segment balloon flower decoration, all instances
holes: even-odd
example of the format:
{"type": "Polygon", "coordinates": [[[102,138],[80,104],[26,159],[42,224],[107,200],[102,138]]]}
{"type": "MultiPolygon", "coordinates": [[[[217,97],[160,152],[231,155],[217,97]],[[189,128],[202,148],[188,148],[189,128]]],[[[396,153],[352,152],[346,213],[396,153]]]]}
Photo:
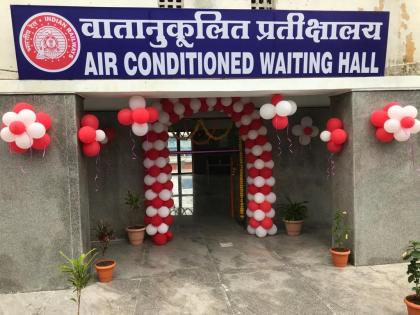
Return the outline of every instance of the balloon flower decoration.
{"type": "Polygon", "coordinates": [[[260,116],[264,119],[269,120],[271,119],[273,127],[276,129],[285,129],[288,125],[288,116],[292,115],[296,112],[297,106],[295,102],[291,100],[283,100],[283,96],[279,94],[276,94],[271,97],[271,103],[264,104],[260,109],[260,116]]]}
{"type": "Polygon", "coordinates": [[[306,146],[306,145],[310,144],[312,138],[317,136],[319,132],[319,131],[318,127],[312,125],[313,121],[311,117],[307,116],[306,116],[301,119],[301,123],[293,126],[292,130],[292,134],[298,137],[299,137],[299,143],[302,145],[306,146]]]}
{"type": "Polygon", "coordinates": [[[90,114],[85,114],[81,119],[81,127],[78,132],[78,138],[83,144],[82,150],[84,155],[90,157],[94,157],[99,155],[101,148],[101,144],[105,144],[109,141],[104,130],[99,129],[99,122],[98,118],[94,115],[90,114]]]}
{"type": "Polygon", "coordinates": [[[371,114],[370,119],[372,125],[376,127],[376,137],[379,141],[384,143],[391,142],[395,139],[399,142],[408,141],[411,135],[420,132],[420,121],[416,119],[418,112],[414,106],[408,105],[403,107],[397,102],[390,102],[381,109],[375,111],[371,114]]]}
{"type": "Polygon", "coordinates": [[[327,143],[327,150],[332,153],[337,153],[341,152],[344,143],[347,141],[348,137],[347,132],[343,128],[343,123],[341,119],[337,118],[330,118],[327,122],[326,130],[322,131],[320,135],[321,140],[327,143]]]}
{"type": "Polygon", "coordinates": [[[129,108],[125,108],[119,111],[117,117],[120,124],[128,126],[131,126],[133,133],[138,136],[143,136],[147,133],[149,128],[148,124],[152,123],[157,121],[159,117],[157,109],[150,107],[146,108],[146,103],[145,99],[141,96],[132,96],[129,100],[129,108]]]}
{"type": "Polygon", "coordinates": [[[41,112],[36,113],[33,105],[22,102],[16,104],[11,111],[6,113],[2,117],[2,127],[0,133],[1,139],[9,144],[11,152],[23,154],[30,149],[40,150],[44,150],[51,144],[51,139],[47,132],[47,130],[52,126],[51,118],[47,113],[41,112]]]}

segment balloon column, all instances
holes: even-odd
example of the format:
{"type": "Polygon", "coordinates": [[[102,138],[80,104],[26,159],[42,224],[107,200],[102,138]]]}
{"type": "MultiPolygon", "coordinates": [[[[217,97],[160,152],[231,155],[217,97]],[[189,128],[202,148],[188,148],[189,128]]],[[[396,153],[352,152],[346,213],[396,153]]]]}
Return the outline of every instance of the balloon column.
{"type": "Polygon", "coordinates": [[[145,221],[147,234],[151,236],[155,244],[162,245],[172,239],[172,234],[169,230],[173,220],[170,210],[174,205],[172,197],[172,187],[171,176],[172,168],[169,162],[169,150],[167,149],[168,133],[169,126],[184,118],[199,112],[217,111],[226,113],[235,123],[245,144],[245,155],[247,163],[248,176],[247,180],[248,186],[248,208],[246,212],[249,219],[247,229],[250,234],[255,234],[259,237],[276,234],[277,228],[273,221],[275,212],[271,205],[277,200],[272,188],[275,182],[272,171],[274,164],[272,157],[272,148],[267,137],[267,130],[264,126],[255,105],[245,98],[226,98],[161,99],[160,103],[152,105],[159,111],[159,120],[151,124],[151,129],[143,141],[145,176],[144,180],[145,186],[146,212],[145,221]]]}
{"type": "Polygon", "coordinates": [[[41,112],[36,113],[34,106],[28,103],[21,102],[16,104],[10,112],[5,113],[2,117],[2,127],[0,133],[1,139],[9,144],[10,150],[15,153],[26,153],[29,149],[44,150],[51,144],[51,139],[47,132],[52,123],[51,118],[47,113],[41,112]]]}
{"type": "Polygon", "coordinates": [[[327,143],[327,150],[332,153],[338,153],[342,151],[343,145],[347,140],[348,136],[346,131],[343,128],[343,121],[338,118],[330,118],[327,122],[326,130],[322,131],[320,135],[321,140],[327,143]]]}
{"type": "Polygon", "coordinates": [[[83,144],[82,151],[85,156],[92,157],[99,155],[101,148],[101,144],[105,144],[108,142],[108,138],[103,130],[99,129],[99,122],[98,118],[94,115],[90,114],[85,114],[81,119],[80,128],[78,132],[78,138],[83,144]]]}
{"type": "Polygon", "coordinates": [[[285,129],[288,125],[288,117],[294,114],[297,110],[297,106],[295,102],[291,100],[283,100],[283,96],[279,94],[274,94],[271,99],[271,103],[264,104],[260,109],[260,115],[263,119],[272,120],[272,124],[275,129],[285,129]]]}
{"type": "Polygon", "coordinates": [[[319,132],[319,131],[318,127],[312,125],[313,121],[311,117],[307,116],[306,116],[301,119],[301,123],[293,126],[292,130],[292,134],[298,137],[299,137],[299,143],[302,145],[306,146],[306,145],[310,144],[312,138],[317,136],[319,132]]]}
{"type": "Polygon", "coordinates": [[[411,135],[420,132],[420,121],[416,119],[418,112],[414,106],[408,105],[403,107],[397,102],[390,102],[381,109],[375,111],[371,114],[370,119],[372,125],[376,127],[376,138],[381,142],[387,143],[393,141],[394,139],[400,142],[407,141],[411,135]]]}
{"type": "Polygon", "coordinates": [[[129,100],[129,108],[125,108],[119,111],[117,117],[120,124],[128,126],[131,126],[133,133],[138,136],[144,136],[148,132],[149,128],[148,123],[152,123],[158,120],[158,112],[155,108],[151,107],[146,108],[146,103],[145,99],[141,96],[132,96],[129,100]]]}

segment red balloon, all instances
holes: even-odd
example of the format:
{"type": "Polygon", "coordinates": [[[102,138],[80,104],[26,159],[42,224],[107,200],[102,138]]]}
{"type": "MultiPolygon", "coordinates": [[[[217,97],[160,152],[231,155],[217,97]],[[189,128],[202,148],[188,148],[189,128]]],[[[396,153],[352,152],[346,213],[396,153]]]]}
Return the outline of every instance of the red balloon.
{"type": "Polygon", "coordinates": [[[20,135],[26,131],[26,128],[23,122],[19,121],[12,121],[14,122],[10,123],[9,128],[10,132],[16,135],[20,135]]]}
{"type": "Polygon", "coordinates": [[[172,102],[170,100],[166,99],[162,99],[161,102],[163,111],[167,112],[169,114],[173,113],[173,110],[174,106],[172,102]]]}
{"type": "Polygon", "coordinates": [[[238,122],[241,118],[242,117],[242,113],[232,112],[231,115],[231,117],[234,122],[238,122]]]}
{"type": "Polygon", "coordinates": [[[254,140],[246,140],[245,143],[245,147],[249,149],[251,149],[255,144],[254,140]]]}
{"type": "Polygon", "coordinates": [[[248,204],[248,209],[250,209],[252,211],[256,211],[258,208],[259,210],[259,208],[258,204],[254,201],[249,201],[248,204]]]}
{"type": "Polygon", "coordinates": [[[303,129],[303,133],[306,135],[311,135],[313,131],[313,128],[311,127],[306,127],[303,129]]]}
{"type": "Polygon", "coordinates": [[[260,156],[259,158],[265,162],[271,161],[272,159],[272,152],[268,151],[264,151],[260,156]]]}
{"type": "Polygon", "coordinates": [[[78,136],[79,140],[83,143],[88,144],[92,143],[96,141],[96,130],[89,126],[85,126],[81,128],[80,128],[78,132],[78,136]]]}
{"type": "Polygon", "coordinates": [[[377,128],[376,133],[376,138],[380,141],[386,143],[393,141],[394,137],[394,135],[385,131],[384,128],[377,128]]]}
{"type": "Polygon", "coordinates": [[[28,149],[22,149],[17,146],[15,142],[11,142],[10,144],[9,142],[9,148],[12,153],[15,153],[22,154],[28,151],[28,149]]]}
{"type": "Polygon", "coordinates": [[[166,244],[168,240],[166,234],[164,234],[156,233],[152,238],[154,243],[159,246],[164,245],[166,244]]]}
{"type": "Polygon", "coordinates": [[[97,117],[95,115],[91,114],[87,114],[81,117],[81,127],[88,126],[89,126],[96,130],[97,129],[99,128],[99,121],[97,117]]]}
{"type": "Polygon", "coordinates": [[[190,99],[188,98],[181,98],[180,97],[179,102],[185,106],[186,107],[190,105],[190,99]]]}
{"type": "Polygon", "coordinates": [[[251,227],[255,229],[256,228],[261,224],[255,219],[254,218],[250,218],[248,222],[248,223],[251,227]]]}
{"type": "Polygon", "coordinates": [[[255,185],[251,184],[252,185],[248,185],[248,192],[251,194],[256,194],[258,191],[258,189],[255,185]]]}
{"type": "Polygon", "coordinates": [[[262,227],[268,230],[269,229],[273,226],[273,222],[271,218],[266,217],[260,222],[262,223],[260,223],[262,227]]]}
{"type": "Polygon", "coordinates": [[[171,181],[167,181],[167,182],[163,184],[165,189],[172,190],[173,188],[173,182],[171,181]]]}
{"type": "Polygon", "coordinates": [[[386,111],[381,109],[381,110],[374,111],[371,115],[370,118],[371,123],[376,127],[383,127],[386,120],[389,119],[389,118],[386,111]]]}
{"type": "Polygon", "coordinates": [[[170,241],[173,239],[173,233],[170,231],[169,230],[166,234],[167,240],[170,241]]]}
{"type": "Polygon", "coordinates": [[[338,145],[340,145],[346,142],[347,138],[347,132],[342,129],[336,129],[332,131],[331,136],[331,141],[338,145]]]}
{"type": "Polygon", "coordinates": [[[28,103],[24,102],[19,102],[13,107],[12,111],[18,113],[22,110],[24,109],[28,109],[34,111],[36,111],[35,110],[34,106],[28,103]]]}
{"type": "Polygon", "coordinates": [[[132,110],[130,109],[126,108],[121,110],[120,110],[117,115],[118,122],[122,125],[124,125],[128,126],[133,124],[132,114],[132,110]]]}
{"type": "Polygon", "coordinates": [[[174,218],[172,215],[168,215],[167,217],[163,218],[163,222],[168,225],[169,225],[169,226],[173,224],[174,218]]]}
{"type": "Polygon", "coordinates": [[[156,160],[159,156],[159,152],[155,149],[150,149],[152,150],[147,151],[145,154],[146,157],[152,160],[156,160]]]}
{"type": "Polygon", "coordinates": [[[275,129],[283,129],[287,127],[288,125],[288,117],[286,116],[282,116],[276,115],[272,120],[272,124],[275,129]]]}
{"type": "Polygon", "coordinates": [[[32,148],[38,150],[43,150],[47,148],[50,144],[51,143],[51,139],[49,135],[47,133],[41,138],[37,139],[33,139],[33,141],[32,148]]]}
{"type": "Polygon", "coordinates": [[[243,114],[248,115],[252,114],[255,109],[255,105],[252,103],[250,102],[245,104],[242,112],[243,114]]]}
{"type": "Polygon", "coordinates": [[[167,174],[173,173],[172,172],[172,166],[170,164],[166,164],[168,165],[165,165],[162,169],[163,172],[167,174]]]}
{"type": "Polygon", "coordinates": [[[406,129],[413,127],[415,123],[415,119],[411,117],[410,117],[406,116],[408,117],[403,117],[400,122],[400,123],[403,128],[408,128],[406,129]]]}
{"type": "Polygon", "coordinates": [[[251,164],[255,162],[258,158],[259,157],[257,157],[252,154],[248,154],[246,157],[247,163],[250,163],[251,164]]]}
{"type": "Polygon", "coordinates": [[[268,138],[267,137],[263,135],[259,135],[255,140],[255,144],[258,145],[263,145],[267,143],[268,142],[268,138]]]}
{"type": "Polygon", "coordinates": [[[274,105],[275,105],[281,101],[283,100],[283,96],[280,94],[276,94],[272,95],[271,99],[271,103],[274,105]]]}
{"type": "Polygon", "coordinates": [[[98,155],[100,151],[101,147],[99,143],[100,142],[95,141],[91,143],[84,143],[82,148],[84,155],[90,157],[94,157],[98,155]]]}
{"type": "Polygon", "coordinates": [[[144,224],[146,225],[151,224],[151,217],[150,217],[146,215],[144,217],[144,224]]]}
{"type": "Polygon", "coordinates": [[[158,215],[156,215],[152,217],[151,220],[151,224],[157,227],[161,224],[163,223],[163,222],[162,218],[158,215]]]}
{"type": "Polygon", "coordinates": [[[263,185],[259,190],[262,194],[267,195],[271,192],[272,192],[272,187],[268,185],[263,185]]]}
{"type": "Polygon", "coordinates": [[[164,203],[162,199],[161,201],[161,199],[157,197],[155,198],[151,201],[151,203],[153,207],[158,209],[158,208],[162,207],[164,203]]]}
{"type": "Polygon", "coordinates": [[[170,113],[169,116],[170,114],[170,122],[173,124],[177,123],[179,121],[179,117],[178,115],[174,113],[170,113]]]}
{"type": "Polygon", "coordinates": [[[163,189],[163,184],[159,183],[160,182],[156,182],[151,185],[151,189],[156,193],[158,193],[162,191],[163,189]]]}
{"type": "Polygon", "coordinates": [[[169,207],[167,208],[172,208],[174,205],[174,200],[172,199],[170,199],[164,202],[164,206],[169,207]]]}
{"type": "Polygon", "coordinates": [[[266,212],[270,211],[272,207],[271,205],[272,204],[267,201],[262,202],[259,206],[259,207],[262,211],[266,212]]]}
{"type": "Polygon", "coordinates": [[[260,176],[264,177],[262,178],[267,178],[271,177],[273,173],[272,170],[273,169],[268,168],[264,168],[259,171],[260,176]]]}
{"type": "Polygon", "coordinates": [[[159,167],[155,166],[152,166],[152,167],[148,169],[148,174],[153,177],[157,177],[161,172],[159,167]]]}
{"type": "Polygon", "coordinates": [[[383,108],[386,112],[387,112],[389,108],[395,105],[400,105],[400,103],[396,101],[392,101],[392,102],[386,104],[383,108]]]}
{"type": "Polygon", "coordinates": [[[252,177],[253,178],[257,177],[259,175],[259,171],[255,168],[253,167],[249,169],[248,172],[248,176],[252,177]]]}
{"type": "Polygon", "coordinates": [[[149,115],[149,122],[152,123],[158,120],[159,116],[158,110],[156,108],[152,107],[147,107],[146,110],[148,111],[149,115]]]}
{"type": "Polygon", "coordinates": [[[109,141],[112,141],[116,139],[116,129],[112,127],[108,127],[104,129],[104,131],[109,141]]]}
{"type": "Polygon", "coordinates": [[[158,139],[163,141],[167,141],[169,137],[169,136],[167,132],[162,132],[158,134],[158,139]]]}
{"type": "Polygon", "coordinates": [[[48,114],[44,112],[40,112],[36,114],[36,121],[44,125],[44,126],[46,130],[50,129],[50,128],[52,124],[52,120],[49,114],[48,114]]]}
{"type": "Polygon", "coordinates": [[[343,126],[343,125],[342,121],[338,118],[333,117],[328,120],[327,123],[326,129],[331,132],[336,129],[342,128],[343,126]]]}
{"type": "Polygon", "coordinates": [[[185,106],[184,116],[186,117],[191,116],[195,113],[193,111],[189,106],[185,106]]]}
{"type": "Polygon", "coordinates": [[[254,120],[253,120],[249,126],[250,130],[257,130],[261,128],[262,127],[262,123],[260,119],[256,119],[254,120]]]}
{"type": "Polygon", "coordinates": [[[339,153],[342,149],[342,145],[338,144],[336,144],[332,141],[328,141],[330,142],[327,142],[327,150],[332,153],[339,153]]]}
{"type": "Polygon", "coordinates": [[[132,111],[132,117],[133,121],[139,124],[143,124],[148,122],[150,117],[149,114],[148,110],[147,110],[144,108],[137,108],[132,111]]]}
{"type": "Polygon", "coordinates": [[[169,157],[170,153],[169,149],[167,148],[162,149],[164,150],[158,151],[159,152],[159,156],[166,158],[169,157]]]}
{"type": "Polygon", "coordinates": [[[206,100],[206,98],[200,98],[201,105],[200,110],[200,112],[207,112],[208,110],[208,106],[206,100]]]}

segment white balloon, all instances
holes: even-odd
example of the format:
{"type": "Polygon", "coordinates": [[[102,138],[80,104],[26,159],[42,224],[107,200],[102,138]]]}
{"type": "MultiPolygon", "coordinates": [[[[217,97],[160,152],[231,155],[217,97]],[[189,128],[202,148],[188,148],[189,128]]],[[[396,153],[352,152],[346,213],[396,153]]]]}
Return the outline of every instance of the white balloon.
{"type": "Polygon", "coordinates": [[[150,217],[152,217],[156,215],[157,213],[158,215],[158,210],[155,208],[151,206],[148,206],[146,209],[146,215],[150,217]]]}
{"type": "Polygon", "coordinates": [[[221,104],[226,107],[231,105],[232,103],[232,98],[228,97],[223,97],[225,98],[221,98],[221,104]]]}
{"type": "Polygon", "coordinates": [[[156,182],[156,178],[149,175],[146,175],[144,178],[144,183],[149,186],[150,186],[156,182]]]}
{"type": "Polygon", "coordinates": [[[132,126],[132,132],[137,136],[143,136],[147,134],[148,130],[148,124],[146,123],[141,124],[135,123],[133,123],[132,126]]]}
{"type": "Polygon", "coordinates": [[[164,173],[160,173],[157,177],[157,181],[160,183],[162,183],[162,184],[167,182],[169,180],[169,176],[168,175],[164,173]]]}
{"type": "Polygon", "coordinates": [[[159,112],[159,117],[158,121],[163,124],[168,124],[170,121],[170,117],[168,113],[166,112],[161,112],[160,114],[159,112]]]}
{"type": "Polygon", "coordinates": [[[307,135],[301,135],[299,138],[299,142],[300,144],[305,146],[309,144],[311,141],[311,137],[307,135]]]}
{"type": "Polygon", "coordinates": [[[410,137],[410,131],[406,129],[400,129],[400,130],[394,133],[394,139],[400,142],[404,142],[408,140],[410,137]]]}
{"type": "Polygon", "coordinates": [[[392,119],[400,120],[400,119],[404,117],[405,113],[402,107],[398,105],[392,105],[388,110],[388,116],[392,119]]]}
{"type": "Polygon", "coordinates": [[[249,234],[254,235],[255,233],[255,229],[249,225],[247,227],[247,231],[249,234]]]}
{"type": "Polygon", "coordinates": [[[206,104],[207,104],[209,108],[213,108],[217,103],[217,98],[211,97],[207,98],[206,99],[206,104]]]}
{"type": "Polygon", "coordinates": [[[275,109],[277,115],[282,116],[288,116],[291,114],[292,110],[292,106],[290,102],[285,100],[283,100],[276,104],[275,109]]]}
{"type": "Polygon", "coordinates": [[[250,130],[248,133],[248,138],[251,140],[255,140],[258,136],[258,132],[255,130],[250,130]]]}
{"type": "Polygon", "coordinates": [[[263,194],[259,192],[255,194],[254,197],[254,201],[257,203],[262,203],[265,199],[265,198],[264,194],[263,194]]]}
{"type": "Polygon", "coordinates": [[[108,143],[108,139],[109,138],[105,137],[106,138],[99,142],[102,144],[104,144],[108,143]]]}
{"type": "Polygon", "coordinates": [[[312,132],[310,136],[312,137],[316,137],[319,133],[319,131],[318,127],[314,126],[312,126],[312,132]]]}
{"type": "Polygon", "coordinates": [[[269,177],[269,178],[265,180],[266,184],[270,186],[274,186],[275,184],[275,178],[273,177],[269,177]]]}
{"type": "MultiPolygon", "coordinates": [[[[41,138],[45,135],[46,131],[46,130],[43,124],[36,122],[34,123],[33,123],[28,126],[26,131],[31,138],[37,139],[41,138]]],[[[107,137],[103,131],[104,139],[103,138],[102,141],[107,137]]],[[[101,141],[102,140],[97,140],[97,141],[101,141]]]]}
{"type": "MultiPolygon", "coordinates": [[[[402,129],[401,128],[400,121],[396,119],[387,119],[389,120],[385,121],[384,126],[385,131],[386,131],[389,133],[395,133],[402,129]]],[[[396,106],[393,106],[390,108],[394,107],[396,106]]]]}
{"type": "Polygon", "coordinates": [[[166,131],[165,125],[161,124],[163,123],[157,122],[152,125],[152,130],[156,132],[156,133],[160,133],[164,131],[165,129],[166,131]]]}
{"type": "Polygon", "coordinates": [[[245,154],[249,154],[251,151],[251,149],[247,148],[245,148],[245,154]]]}
{"type": "Polygon", "coordinates": [[[154,149],[161,151],[162,150],[166,147],[166,142],[165,142],[161,140],[156,140],[153,144],[154,149]]]}
{"type": "Polygon", "coordinates": [[[18,120],[19,120],[25,124],[25,126],[28,126],[36,121],[36,115],[34,111],[27,109],[23,109],[25,110],[21,110],[18,114],[18,120]]]}
{"type": "Polygon", "coordinates": [[[242,116],[240,122],[241,120],[242,125],[246,125],[245,126],[249,125],[252,121],[251,117],[248,115],[244,115],[242,116]]]}
{"type": "Polygon", "coordinates": [[[242,112],[244,108],[244,104],[240,101],[236,102],[233,106],[233,111],[237,113],[238,113],[242,112]]]}
{"type": "Polygon", "coordinates": [[[0,132],[0,136],[2,140],[9,143],[15,141],[15,137],[17,137],[12,133],[11,133],[8,127],[3,127],[0,132]]]}
{"type": "Polygon", "coordinates": [[[163,200],[164,201],[166,201],[170,199],[172,194],[171,191],[167,190],[168,189],[163,189],[159,194],[159,198],[163,200]]]}
{"type": "Polygon", "coordinates": [[[306,116],[301,119],[301,126],[304,127],[308,127],[312,126],[313,121],[311,117],[307,116],[306,116]]]}
{"type": "Polygon", "coordinates": [[[142,147],[144,151],[148,151],[152,149],[153,148],[153,144],[151,142],[147,141],[143,141],[142,146],[142,147]]]}
{"type": "Polygon", "coordinates": [[[273,226],[268,230],[268,234],[270,235],[274,235],[276,234],[278,230],[275,224],[273,224],[273,226]]]}
{"type": "Polygon", "coordinates": [[[158,230],[157,227],[153,226],[155,225],[149,224],[148,224],[146,228],[146,233],[151,236],[155,235],[156,234],[158,230]]]}
{"type": "Polygon", "coordinates": [[[169,226],[165,223],[161,223],[158,228],[158,232],[162,234],[164,234],[168,232],[169,226]]]}
{"type": "Polygon", "coordinates": [[[298,124],[299,125],[294,125],[292,128],[292,134],[296,136],[300,136],[303,135],[303,130],[302,126],[298,124]]]}
{"type": "Polygon", "coordinates": [[[248,193],[247,196],[247,200],[249,201],[253,201],[254,199],[254,195],[248,193]]]}
{"type": "Polygon", "coordinates": [[[406,105],[408,106],[403,107],[404,115],[409,117],[416,118],[418,113],[418,112],[417,108],[411,105],[406,105]]]}
{"type": "Polygon", "coordinates": [[[320,139],[324,142],[329,142],[331,139],[331,132],[327,130],[323,130],[325,131],[322,131],[320,135],[320,139]]]}
{"type": "Polygon", "coordinates": [[[260,221],[261,221],[265,218],[265,214],[264,211],[257,209],[259,210],[254,211],[254,212],[253,216],[255,220],[260,221]]]}
{"type": "Polygon", "coordinates": [[[252,211],[249,209],[247,209],[246,212],[247,217],[253,217],[253,211],[252,211]]]}
{"type": "Polygon", "coordinates": [[[153,190],[149,189],[147,191],[146,189],[145,196],[146,200],[152,200],[158,196],[153,190]]]}
{"type": "Polygon", "coordinates": [[[276,196],[274,192],[270,192],[267,196],[266,194],[266,201],[267,201],[272,204],[275,203],[276,199],[276,196]]]}
{"type": "Polygon", "coordinates": [[[253,179],[252,178],[248,176],[247,179],[247,184],[249,185],[253,184],[253,179]]]}
{"type": "Polygon", "coordinates": [[[267,135],[267,128],[264,126],[262,126],[262,128],[261,126],[259,130],[258,128],[258,134],[261,135],[267,135]]]}
{"type": "Polygon", "coordinates": [[[150,160],[149,158],[145,158],[143,161],[143,165],[145,168],[149,168],[153,166],[154,166],[154,161],[150,160]]]}
{"type": "Polygon", "coordinates": [[[177,115],[182,116],[184,114],[185,110],[185,106],[181,103],[176,103],[174,106],[174,111],[177,115]]]}
{"type": "Polygon", "coordinates": [[[20,135],[17,135],[15,138],[15,142],[18,147],[22,149],[28,149],[32,146],[33,142],[33,141],[26,132],[25,132],[20,135]]]}
{"type": "Polygon", "coordinates": [[[160,217],[164,218],[168,216],[170,213],[170,211],[168,207],[162,206],[164,207],[159,208],[157,211],[160,217]]]}
{"type": "Polygon", "coordinates": [[[193,112],[194,113],[200,112],[199,111],[201,107],[201,101],[199,99],[195,98],[194,98],[190,100],[190,106],[193,112]]]}
{"type": "Polygon", "coordinates": [[[264,186],[265,182],[265,179],[263,178],[264,177],[258,176],[254,178],[254,184],[256,187],[260,187],[264,186]]]}
{"type": "Polygon", "coordinates": [[[268,152],[272,151],[272,147],[271,143],[268,142],[263,145],[263,150],[268,152]]]}
{"type": "Polygon", "coordinates": [[[292,100],[288,100],[292,107],[291,113],[288,115],[290,116],[295,114],[297,110],[297,106],[296,102],[292,100]]]}
{"type": "Polygon", "coordinates": [[[260,156],[263,152],[263,148],[259,145],[254,145],[256,146],[253,146],[251,150],[252,154],[256,156],[260,156]]]}
{"type": "Polygon", "coordinates": [[[420,121],[416,119],[415,118],[415,123],[411,129],[410,127],[410,132],[411,134],[415,134],[419,132],[420,132],[420,121]]]}
{"type": "Polygon", "coordinates": [[[7,126],[8,126],[14,121],[19,120],[18,115],[17,113],[13,112],[6,112],[2,117],[2,122],[7,126]]]}
{"type": "Polygon", "coordinates": [[[146,102],[144,98],[145,97],[139,96],[131,96],[129,100],[129,107],[132,109],[140,108],[144,108],[146,106],[146,102]]]}
{"type": "Polygon", "coordinates": [[[265,167],[272,169],[274,166],[274,161],[272,160],[265,162],[265,167]]]}
{"type": "Polygon", "coordinates": [[[267,234],[267,230],[265,230],[262,226],[258,226],[255,230],[257,236],[261,238],[261,237],[265,237],[267,234]]]}
{"type": "Polygon", "coordinates": [[[265,165],[264,161],[260,159],[256,159],[258,160],[255,160],[254,165],[255,168],[259,170],[263,169],[265,165]]]}
{"type": "Polygon", "coordinates": [[[269,212],[266,213],[266,216],[269,218],[274,218],[275,214],[275,211],[272,207],[269,212]]]}
{"type": "Polygon", "coordinates": [[[237,121],[236,120],[235,125],[238,129],[241,125],[241,122],[240,121],[237,121]]]}
{"type": "Polygon", "coordinates": [[[271,120],[276,114],[276,109],[274,105],[270,103],[268,103],[263,105],[262,105],[260,109],[260,114],[261,118],[268,120],[271,120]]]}
{"type": "MultiPolygon", "coordinates": [[[[103,141],[106,137],[106,135],[104,131],[99,129],[97,130],[96,131],[96,141],[100,141],[99,142],[103,141]]],[[[30,134],[29,130],[32,126],[36,124],[36,123],[33,124],[28,127],[28,133],[30,134]]],[[[35,138],[34,136],[31,137],[35,138]]],[[[45,128],[44,129],[45,131],[45,128]]]]}

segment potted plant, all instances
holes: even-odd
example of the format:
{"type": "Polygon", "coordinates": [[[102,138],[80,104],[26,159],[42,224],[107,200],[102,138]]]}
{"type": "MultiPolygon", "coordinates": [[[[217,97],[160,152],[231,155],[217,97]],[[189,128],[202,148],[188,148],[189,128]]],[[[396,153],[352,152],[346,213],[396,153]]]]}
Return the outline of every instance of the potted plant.
{"type": "Polygon", "coordinates": [[[68,281],[72,286],[76,295],[76,297],[71,298],[77,305],[77,314],[80,315],[80,307],[82,291],[87,285],[89,281],[91,276],[90,271],[91,266],[96,255],[95,250],[97,249],[93,249],[87,253],[82,253],[79,257],[75,259],[71,259],[64,254],[64,253],[60,251],[60,254],[64,257],[67,263],[60,266],[60,270],[67,275],[68,281]]]}
{"type": "Polygon", "coordinates": [[[100,243],[101,251],[102,255],[102,259],[101,259],[95,263],[95,267],[99,281],[102,282],[108,282],[112,281],[113,276],[113,272],[116,266],[116,261],[109,259],[105,259],[105,253],[109,246],[111,240],[114,239],[114,234],[113,230],[109,224],[99,221],[96,228],[97,237],[100,243]]]}
{"type": "MultiPolygon", "coordinates": [[[[144,239],[145,229],[146,227],[143,225],[136,224],[127,227],[126,230],[128,234],[128,238],[131,244],[132,245],[137,246],[142,244],[144,239]]],[[[140,201],[141,201],[138,195],[134,195],[129,190],[125,199],[125,204],[129,206],[130,207],[132,211],[136,211],[141,208],[140,207],[140,201]]]]}
{"type": "Polygon", "coordinates": [[[412,289],[415,294],[409,295],[404,299],[408,311],[408,315],[420,315],[420,242],[416,241],[411,241],[406,251],[403,255],[403,259],[409,262],[407,270],[408,280],[409,283],[414,283],[415,286],[412,289]]]}
{"type": "Polygon", "coordinates": [[[337,267],[344,267],[347,265],[349,256],[351,252],[350,248],[345,247],[344,243],[348,238],[349,233],[349,229],[345,221],[345,217],[348,212],[339,210],[335,212],[332,229],[333,245],[332,249],[330,247],[330,251],[332,258],[333,264],[337,267]]]}
{"type": "Polygon", "coordinates": [[[281,215],[285,224],[286,231],[289,236],[297,236],[301,234],[302,227],[304,221],[303,221],[306,216],[307,208],[307,201],[298,202],[294,202],[288,197],[286,197],[287,203],[281,204],[280,207],[281,215]]]}

